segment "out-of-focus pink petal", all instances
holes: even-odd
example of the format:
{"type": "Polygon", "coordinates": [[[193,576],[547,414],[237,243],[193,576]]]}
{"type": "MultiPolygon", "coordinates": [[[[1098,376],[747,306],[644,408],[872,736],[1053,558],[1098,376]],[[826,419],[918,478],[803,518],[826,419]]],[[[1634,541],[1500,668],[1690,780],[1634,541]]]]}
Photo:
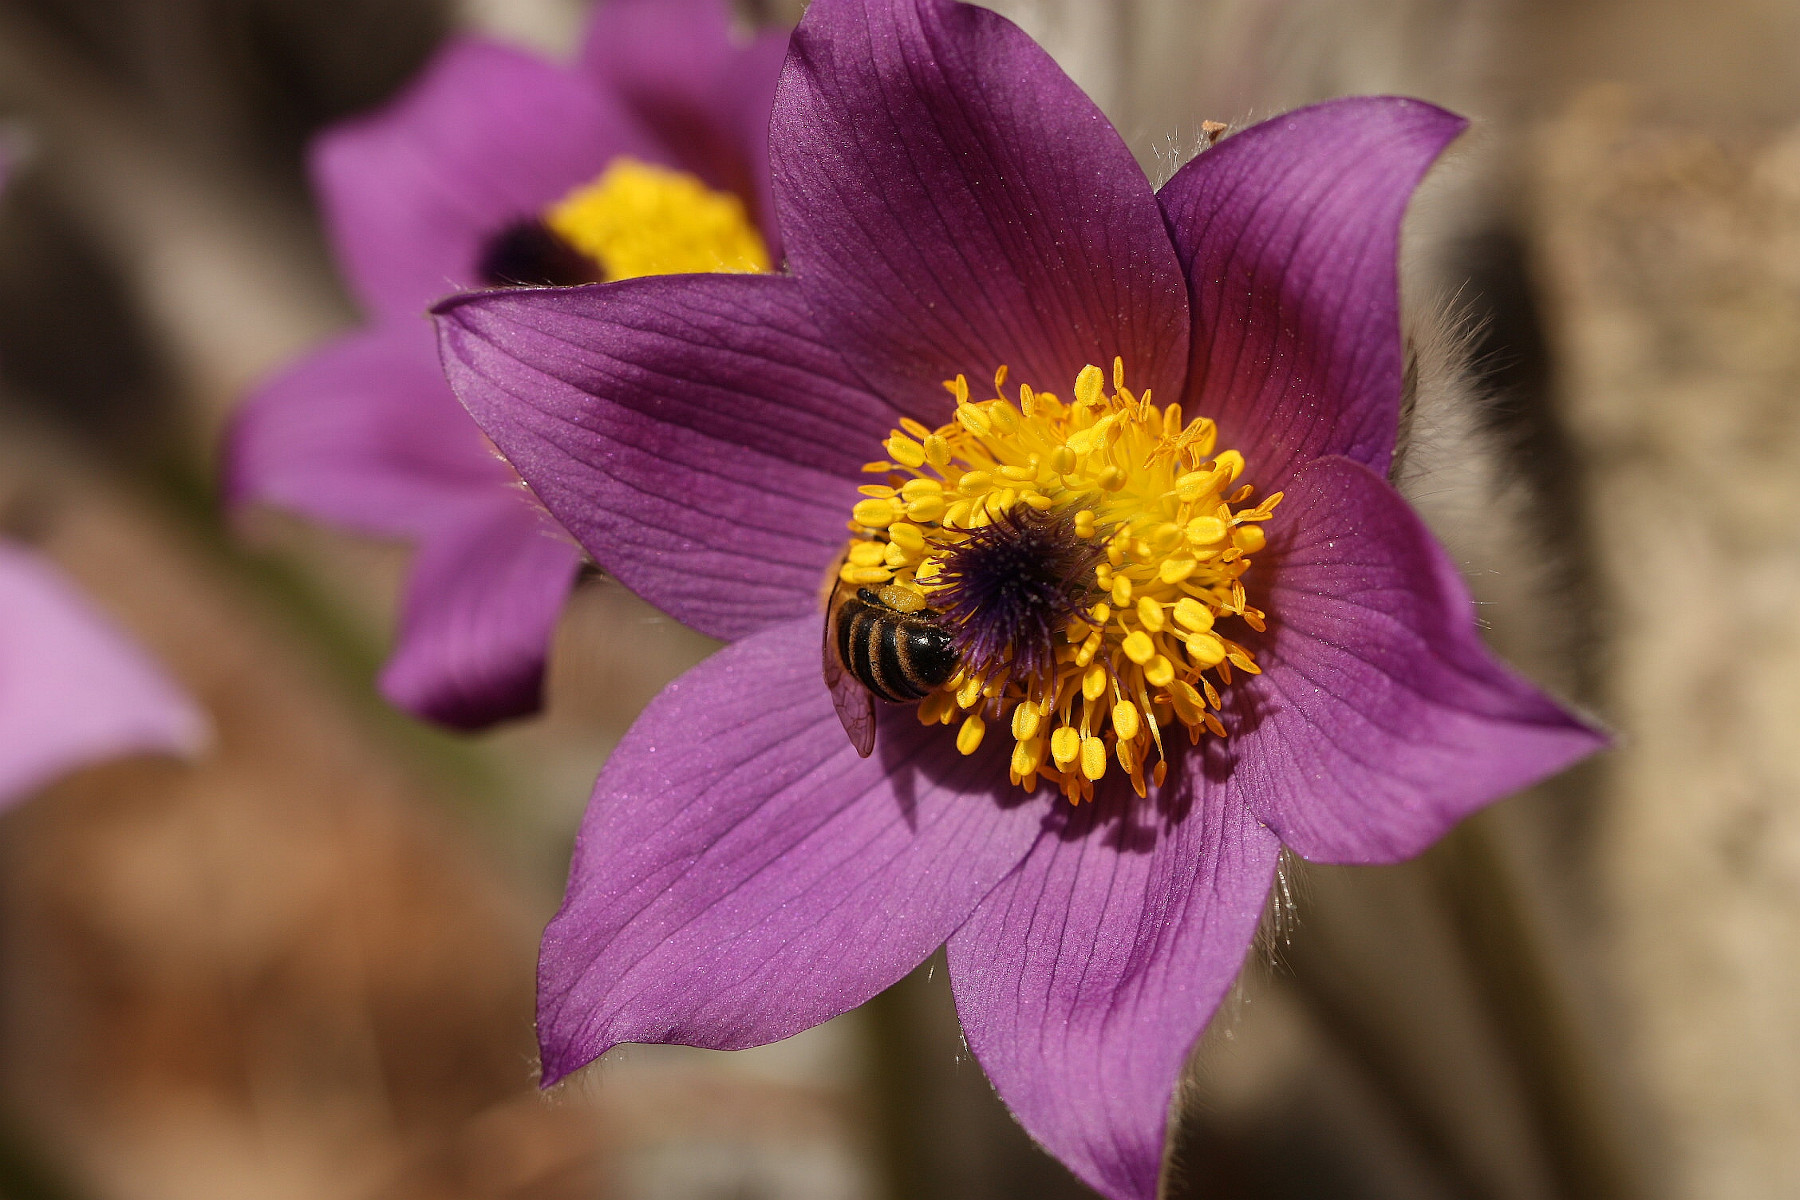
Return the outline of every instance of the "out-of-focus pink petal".
{"type": "Polygon", "coordinates": [[[46,561],[20,548],[0,543],[0,806],[22,799],[72,769],[111,758],[141,752],[194,753],[206,742],[208,726],[204,716],[167,676],[46,561]]]}
{"type": "Polygon", "coordinates": [[[235,416],[225,450],[226,493],[230,503],[264,502],[316,519],[373,534],[416,537],[442,526],[445,513],[496,495],[515,479],[456,401],[442,374],[429,324],[423,318],[397,321],[344,336],[310,354],[263,385],[235,416]]]}
{"type": "Polygon", "coordinates": [[[476,730],[541,708],[545,665],[551,638],[581,563],[582,552],[523,491],[512,496],[496,490],[494,495],[445,513],[439,529],[424,539],[409,576],[397,644],[379,679],[383,695],[403,709],[453,729],[476,730]]]}
{"type": "Polygon", "coordinates": [[[615,99],[585,76],[514,48],[474,38],[457,38],[443,48],[419,78],[386,108],[330,128],[313,146],[312,170],[338,256],[360,300],[377,316],[417,316],[435,299],[486,282],[476,277],[488,240],[519,220],[534,218],[574,187],[594,178],[621,153],[656,162],[665,158],[615,99]]]}

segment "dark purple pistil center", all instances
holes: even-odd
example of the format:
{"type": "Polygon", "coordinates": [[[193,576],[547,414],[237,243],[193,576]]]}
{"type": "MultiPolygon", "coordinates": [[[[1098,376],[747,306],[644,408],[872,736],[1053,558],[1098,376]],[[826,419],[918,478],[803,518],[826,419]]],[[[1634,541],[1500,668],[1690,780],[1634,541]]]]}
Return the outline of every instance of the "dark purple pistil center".
{"type": "Polygon", "coordinates": [[[483,252],[478,269],[482,281],[489,286],[571,286],[604,281],[605,273],[600,264],[565,241],[539,219],[525,219],[508,226],[490,238],[483,252]]]}
{"type": "Polygon", "coordinates": [[[1105,556],[1099,538],[1083,539],[1076,535],[1072,510],[1041,512],[1021,504],[991,524],[971,531],[966,539],[944,553],[931,602],[955,632],[960,653],[975,674],[990,675],[1008,661],[1014,679],[1048,679],[1053,669],[1057,635],[1086,613],[1095,600],[1094,569],[1105,556]]]}

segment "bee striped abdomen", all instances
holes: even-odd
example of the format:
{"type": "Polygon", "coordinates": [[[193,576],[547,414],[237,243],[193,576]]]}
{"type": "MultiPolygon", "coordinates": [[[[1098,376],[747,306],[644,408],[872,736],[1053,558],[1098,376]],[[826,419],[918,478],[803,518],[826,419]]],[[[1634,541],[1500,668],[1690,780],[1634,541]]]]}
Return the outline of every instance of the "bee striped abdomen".
{"type": "Polygon", "coordinates": [[[838,656],[847,671],[870,692],[892,703],[916,702],[949,679],[957,669],[958,655],[952,637],[930,612],[900,613],[884,605],[873,591],[861,588],[854,598],[843,601],[836,622],[838,656]]]}

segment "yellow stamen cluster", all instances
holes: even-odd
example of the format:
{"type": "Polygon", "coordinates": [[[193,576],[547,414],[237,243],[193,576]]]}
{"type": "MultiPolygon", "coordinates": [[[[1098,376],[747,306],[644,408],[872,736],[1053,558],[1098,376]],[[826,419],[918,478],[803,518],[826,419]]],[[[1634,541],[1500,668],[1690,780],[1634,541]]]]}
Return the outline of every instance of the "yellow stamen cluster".
{"type": "Polygon", "coordinates": [[[991,723],[1004,723],[1014,740],[1010,778],[1029,790],[1047,776],[1073,801],[1087,799],[1115,760],[1141,796],[1166,776],[1163,731],[1179,723],[1196,744],[1203,730],[1224,737],[1217,682],[1229,685],[1232,669],[1259,673],[1251,652],[1217,628],[1221,618],[1234,617],[1261,632],[1265,614],[1247,604],[1242,578],[1265,543],[1263,528],[1282,496],[1278,492],[1249,507],[1253,489],[1238,482],[1246,462],[1234,449],[1215,453],[1216,427],[1203,416],[1185,422],[1179,403],[1161,407],[1125,388],[1123,363],[1115,359],[1111,394],[1099,367],[1087,365],[1075,381],[1073,403],[1020,385],[1015,403],[1005,398],[1006,368],[996,374],[994,399],[976,402],[964,376],[945,384],[957,401],[953,421],[934,430],[908,419],[885,442],[889,458],[863,468],[886,482],[864,486],[850,526],[854,537],[839,576],[846,583],[914,590],[931,606],[946,556],[977,530],[1020,504],[1042,512],[1071,511],[1074,535],[1105,547],[1091,578],[1091,604],[1056,637],[1051,678],[1019,678],[1010,663],[969,665],[919,704],[918,717],[927,724],[960,722],[955,744],[966,755],[976,751],[991,723]]]}
{"type": "Polygon", "coordinates": [[[544,221],[562,240],[601,264],[608,281],[663,274],[715,272],[764,272],[771,266],[768,250],[739,197],[711,190],[692,175],[622,157],[614,160],[596,180],[576,189],[546,212],[544,221]]]}

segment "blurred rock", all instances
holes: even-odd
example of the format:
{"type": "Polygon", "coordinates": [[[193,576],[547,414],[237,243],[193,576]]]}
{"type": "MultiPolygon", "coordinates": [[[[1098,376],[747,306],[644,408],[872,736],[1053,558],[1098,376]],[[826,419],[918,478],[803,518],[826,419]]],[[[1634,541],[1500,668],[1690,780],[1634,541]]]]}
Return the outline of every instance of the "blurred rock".
{"type": "Polygon", "coordinates": [[[1605,766],[1606,806],[1594,840],[1607,971],[1619,982],[1618,1030],[1659,1132],[1656,1168],[1669,1195],[1733,1198],[1800,1194],[1800,824],[1800,764],[1794,730],[1800,719],[1800,127],[1773,136],[1742,127],[1729,140],[1685,127],[1679,112],[1640,102],[1620,87],[1591,90],[1538,136],[1530,211],[1539,234],[1533,264],[1552,305],[1563,409],[1580,462],[1611,619],[1605,699],[1624,744],[1605,766]]]}

